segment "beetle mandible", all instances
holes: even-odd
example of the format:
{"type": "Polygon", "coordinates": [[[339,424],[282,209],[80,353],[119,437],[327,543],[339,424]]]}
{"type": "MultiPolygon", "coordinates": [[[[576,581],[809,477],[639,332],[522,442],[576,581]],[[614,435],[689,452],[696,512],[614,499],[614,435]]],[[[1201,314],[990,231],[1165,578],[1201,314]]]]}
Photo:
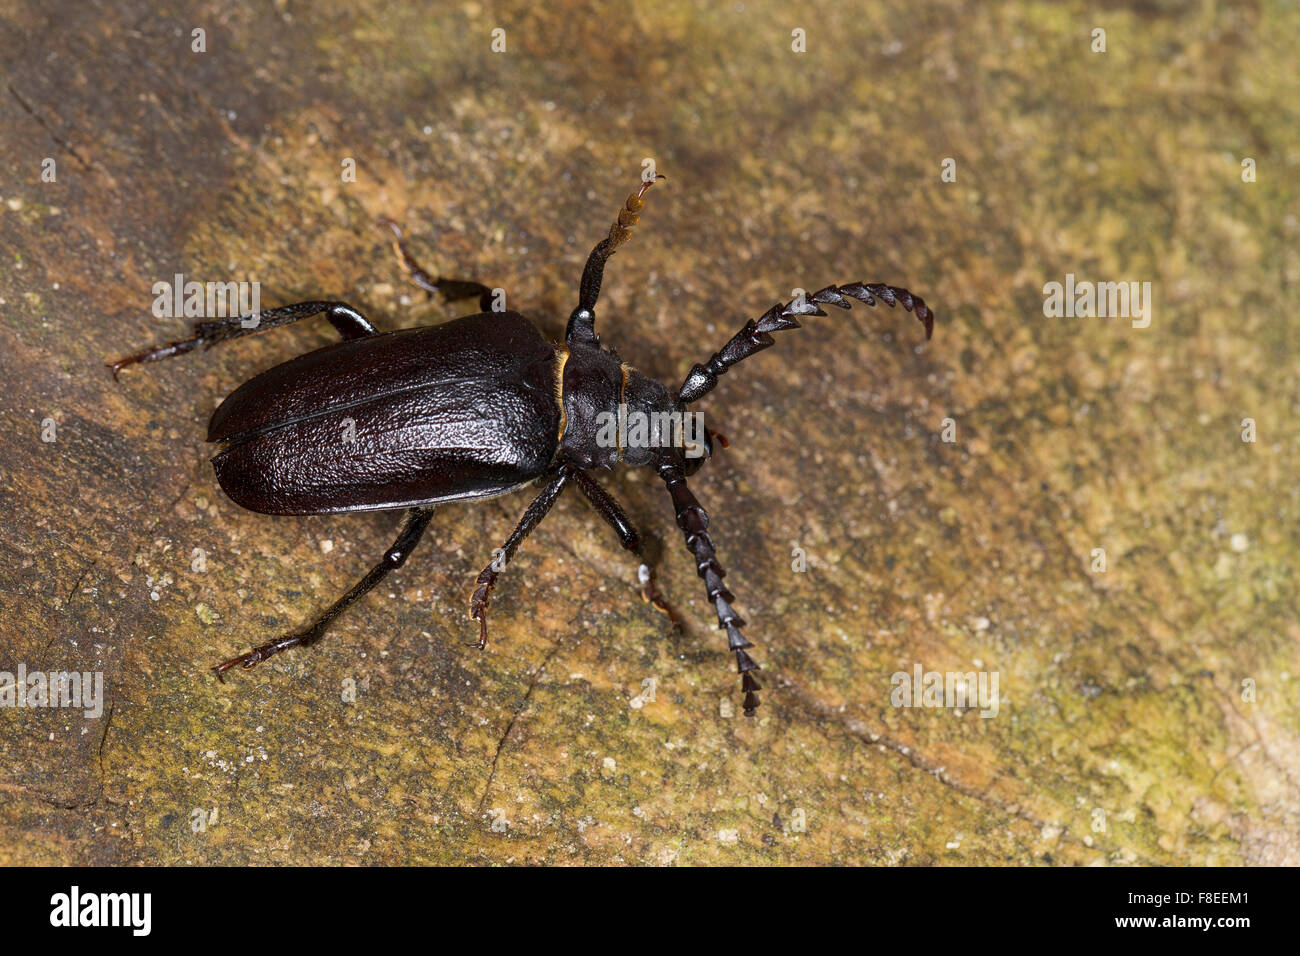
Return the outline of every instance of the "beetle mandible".
{"type": "Polygon", "coordinates": [[[852,298],[873,307],[878,300],[914,313],[931,337],[934,317],[921,298],[904,289],[874,282],[832,286],[772,307],[745,326],[704,364],[695,364],[676,393],[601,347],[594,316],[606,263],[638,224],[646,192],[661,176],[649,175],[626,201],[612,227],[587,258],[563,345],[550,343],[527,318],[513,311],[492,311],[492,290],[477,282],[432,277],[411,257],[398,226],[385,218],[400,265],[415,285],[449,301],[477,297],[484,312],[425,327],[381,333],[356,309],[341,301],[304,301],[244,316],[195,323],[192,337],[142,351],[110,364],[115,377],[124,366],[164,359],[323,313],[343,340],[270,368],[235,389],[213,413],[207,440],[223,446],[212,460],[219,484],[234,503],[273,516],[405,509],[407,515],[397,538],[378,564],[309,626],[213,667],[219,677],[235,666],[250,668],[284,650],[317,642],[337,616],[407,560],[427,528],[438,504],[504,495],[534,481],[543,486],[510,536],[476,581],[469,612],[481,629],[475,647],[486,646],[488,601],[501,571],[569,484],[574,484],[638,560],[643,597],[671,616],[637,532],[617,502],[588,472],[620,463],[653,468],[665,485],[681,531],[741,674],[744,713],[752,718],[759,704],[754,662],[710,535],[708,517],[686,482],[712,454],[713,433],[704,428],[692,446],[675,423],[736,363],[774,344],[771,333],[800,327],[796,315],[825,316],[822,304],[848,309],[852,298]],[[621,414],[650,424],[638,442],[610,441],[608,423],[621,414]]]}

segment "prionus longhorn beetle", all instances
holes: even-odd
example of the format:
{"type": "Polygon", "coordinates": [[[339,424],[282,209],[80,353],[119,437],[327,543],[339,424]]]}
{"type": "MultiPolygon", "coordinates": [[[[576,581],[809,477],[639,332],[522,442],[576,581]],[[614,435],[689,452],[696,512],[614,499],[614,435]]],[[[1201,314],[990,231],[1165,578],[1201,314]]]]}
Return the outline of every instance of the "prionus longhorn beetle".
{"type": "Polygon", "coordinates": [[[212,415],[207,440],[223,446],[212,460],[220,487],[239,506],[270,515],[300,515],[406,509],[406,521],[382,560],[311,625],[215,666],[218,676],[237,665],[247,669],[286,649],[317,642],[337,616],[409,558],[439,504],[501,495],[538,480],[544,485],[492,562],[478,575],[470,615],[481,626],[477,647],[486,646],[488,603],[501,570],[572,482],[638,558],[644,597],[669,615],[638,533],[619,505],[588,472],[620,463],[653,468],[671,496],[677,522],[738,665],[747,717],[759,706],[754,662],[708,529],[710,520],[686,482],[712,454],[713,434],[706,429],[692,450],[666,425],[711,391],[728,368],[773,344],[771,333],[799,327],[798,315],[824,316],[823,304],[848,309],[851,298],[872,306],[879,300],[915,313],[931,336],[934,316],[919,296],[878,282],[831,286],[773,307],[745,326],[705,363],[695,365],[675,393],[602,347],[593,325],[605,264],[636,227],[653,175],[625,203],[607,236],[594,247],[586,262],[563,344],[551,344],[525,316],[512,311],[492,311],[492,290],[477,282],[433,278],[413,260],[395,223],[380,221],[393,230],[399,262],[417,287],[450,301],[478,296],[482,312],[433,326],[381,333],[357,310],[342,301],[311,301],[194,325],[193,336],[112,362],[115,377],[123,366],[167,358],[323,313],[344,340],[263,371],[231,393],[212,415]],[[620,414],[650,423],[646,440],[627,444],[602,438],[604,425],[620,414]]]}

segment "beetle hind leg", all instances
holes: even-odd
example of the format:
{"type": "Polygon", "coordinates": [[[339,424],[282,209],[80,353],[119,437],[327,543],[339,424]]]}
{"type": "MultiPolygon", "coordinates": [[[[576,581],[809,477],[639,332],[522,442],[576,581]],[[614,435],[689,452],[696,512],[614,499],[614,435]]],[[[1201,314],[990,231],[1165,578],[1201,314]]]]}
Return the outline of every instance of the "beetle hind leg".
{"type": "Polygon", "coordinates": [[[187,353],[200,346],[209,347],[215,344],[288,324],[323,313],[345,341],[376,334],[377,330],[361,313],[346,303],[327,301],[309,301],[275,308],[247,316],[236,316],[195,323],[191,338],[143,350],[108,364],[115,379],[124,366],[157,361],[187,353]]]}
{"type": "Polygon", "coordinates": [[[379,562],[341,598],[332,605],[308,628],[256,647],[244,654],[213,666],[213,670],[221,680],[225,672],[235,667],[248,669],[289,648],[314,644],[323,636],[335,618],[372,589],[392,571],[402,566],[425,532],[434,512],[432,507],[410,509],[398,537],[379,562]]]}
{"type": "Polygon", "coordinates": [[[380,218],[377,224],[389,228],[395,237],[392,246],[401,268],[415,285],[431,294],[439,294],[448,302],[477,297],[482,311],[492,311],[493,301],[493,291],[483,284],[472,281],[435,277],[420,266],[409,251],[401,229],[398,224],[386,218],[380,218]]]}

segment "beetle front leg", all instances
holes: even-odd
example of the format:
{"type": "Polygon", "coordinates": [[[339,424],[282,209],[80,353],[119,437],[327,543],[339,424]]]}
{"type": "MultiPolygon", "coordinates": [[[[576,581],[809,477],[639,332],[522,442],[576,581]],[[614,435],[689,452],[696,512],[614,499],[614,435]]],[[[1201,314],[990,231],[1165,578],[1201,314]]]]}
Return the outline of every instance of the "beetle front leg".
{"type": "Polygon", "coordinates": [[[488,566],[484,568],[476,580],[476,587],[471,599],[470,617],[480,623],[480,639],[469,644],[481,650],[486,647],[488,631],[487,613],[490,596],[498,577],[523,541],[536,527],[551,509],[561,492],[576,470],[571,465],[562,465],[543,490],[530,505],[513,532],[488,566]]]}
{"type": "Polygon", "coordinates": [[[407,248],[403,234],[398,224],[386,218],[379,218],[378,223],[389,228],[394,235],[393,248],[401,267],[415,285],[429,293],[438,294],[450,302],[478,296],[480,308],[485,312],[492,311],[493,301],[492,290],[479,282],[434,277],[419,265],[407,248]]]}
{"type": "Polygon", "coordinates": [[[654,565],[646,555],[640,535],[616,500],[588,474],[582,471],[575,471],[573,477],[577,485],[594,509],[606,520],[619,536],[622,546],[636,556],[640,562],[638,573],[643,599],[666,615],[675,630],[680,630],[682,626],[681,620],[659,590],[656,580],[654,565]]]}
{"type": "Polygon", "coordinates": [[[708,515],[688,487],[680,462],[667,451],[658,468],[658,474],[665,482],[673,502],[677,523],[684,533],[687,547],[693,554],[699,576],[703,579],[710,602],[714,605],[719,627],[727,631],[729,648],[736,656],[738,670],[742,679],[744,716],[753,717],[760,703],[757,694],[761,687],[751,672],[762,669],[745,650],[753,646],[740,631],[746,622],[730,607],[735,596],[722,584],[726,572],[718,561],[708,530],[708,515]]]}
{"type": "Polygon", "coordinates": [[[210,347],[215,344],[292,323],[324,312],[327,318],[345,341],[375,334],[377,330],[360,312],[345,303],[326,301],[309,301],[280,307],[248,316],[240,316],[195,323],[193,337],[141,351],[109,364],[115,379],[123,367],[134,364],[153,362],[187,353],[200,346],[210,347]]]}
{"type": "Polygon", "coordinates": [[[389,548],[380,562],[375,566],[341,598],[328,609],[308,628],[300,632],[285,636],[257,647],[249,652],[212,667],[220,680],[226,671],[237,666],[246,670],[289,648],[311,645],[321,638],[335,618],[372,589],[392,571],[402,566],[425,532],[434,512],[434,507],[409,509],[405,522],[394,544],[389,548]]]}

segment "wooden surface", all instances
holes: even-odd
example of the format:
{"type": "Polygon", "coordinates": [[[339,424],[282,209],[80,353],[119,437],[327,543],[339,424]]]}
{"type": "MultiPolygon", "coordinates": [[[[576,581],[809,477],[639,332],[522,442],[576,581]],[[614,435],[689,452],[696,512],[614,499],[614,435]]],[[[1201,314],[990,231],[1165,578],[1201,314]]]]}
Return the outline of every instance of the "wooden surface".
{"type": "Polygon", "coordinates": [[[0,3],[0,337],[0,669],[102,671],[108,703],[99,720],[47,709],[0,709],[0,863],[462,863],[1300,863],[1300,655],[1297,651],[1297,335],[1298,11],[1280,3],[995,4],[739,5],[640,4],[621,14],[587,4],[469,3],[433,8],[355,0],[305,5],[0,3]],[[152,283],[173,277],[260,280],[264,304],[342,297],[388,328],[435,322],[456,313],[406,285],[374,219],[395,217],[431,268],[500,286],[553,337],[561,335],[583,262],[648,158],[668,177],[608,272],[599,332],[638,368],[673,382],[790,290],[860,280],[900,283],[923,295],[939,316],[930,344],[910,316],[863,308],[813,319],[731,373],[703,407],[733,444],[694,479],[769,688],[757,722],[722,714],[738,683],[659,484],[648,472],[606,478],[635,521],[663,544],[662,582],[689,622],[679,638],[636,596],[634,564],[578,495],[567,494],[501,579],[488,651],[467,649],[471,581],[526,507],[526,493],[440,512],[417,555],[320,645],[217,685],[208,665],[300,624],[349,586],[392,541],[398,516],[270,518],[239,510],[216,487],[203,438],[212,407],[255,371],[331,339],[321,320],[110,378],[104,360],[185,334],[185,321],[152,317],[152,283]],[[1153,283],[1153,321],[1045,317],[1042,286],[1065,277],[1153,283]],[[891,674],[925,670],[998,672],[999,714],[890,706],[891,674]],[[647,677],[657,681],[656,700],[633,706],[647,677]]]}

